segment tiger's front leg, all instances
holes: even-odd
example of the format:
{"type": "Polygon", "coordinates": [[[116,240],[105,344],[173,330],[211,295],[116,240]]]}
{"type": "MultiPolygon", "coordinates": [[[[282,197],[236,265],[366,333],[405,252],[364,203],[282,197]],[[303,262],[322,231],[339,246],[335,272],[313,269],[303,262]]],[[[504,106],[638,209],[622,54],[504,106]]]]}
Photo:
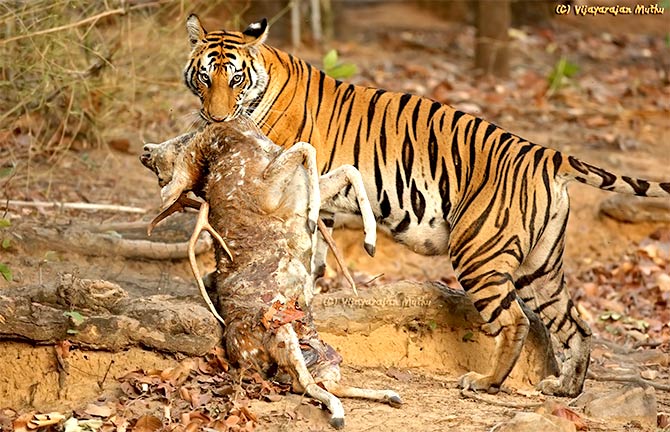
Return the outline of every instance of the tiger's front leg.
{"type": "Polygon", "coordinates": [[[516,363],[529,330],[529,321],[518,302],[513,283],[506,278],[504,274],[495,274],[488,277],[481,278],[473,285],[461,282],[470,298],[486,323],[481,327],[487,334],[495,336],[496,342],[490,370],[485,374],[470,372],[462,376],[459,381],[459,386],[464,389],[479,390],[491,393],[497,393],[516,363]]]}

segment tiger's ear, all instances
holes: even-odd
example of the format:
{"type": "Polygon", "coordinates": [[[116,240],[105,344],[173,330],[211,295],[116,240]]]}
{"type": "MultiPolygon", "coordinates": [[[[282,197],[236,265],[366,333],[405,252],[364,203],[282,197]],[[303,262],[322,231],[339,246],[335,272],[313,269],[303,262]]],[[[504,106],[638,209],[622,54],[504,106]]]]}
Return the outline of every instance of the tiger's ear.
{"type": "Polygon", "coordinates": [[[250,47],[255,46],[262,44],[266,40],[268,33],[269,29],[267,19],[263,18],[262,20],[252,23],[243,31],[243,35],[244,39],[246,45],[250,47]]]}
{"type": "Polygon", "coordinates": [[[186,25],[190,42],[192,47],[195,47],[196,44],[205,38],[207,32],[203,27],[197,15],[192,14],[187,18],[186,25]]]}

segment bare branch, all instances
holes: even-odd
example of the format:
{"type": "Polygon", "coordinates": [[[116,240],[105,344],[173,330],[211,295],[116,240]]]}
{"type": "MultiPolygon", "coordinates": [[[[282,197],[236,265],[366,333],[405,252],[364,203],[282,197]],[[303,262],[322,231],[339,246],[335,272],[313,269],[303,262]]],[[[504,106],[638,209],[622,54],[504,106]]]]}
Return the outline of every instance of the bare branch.
{"type": "Polygon", "coordinates": [[[54,208],[65,209],[87,210],[98,211],[106,211],[143,214],[147,212],[147,210],[143,208],[119,205],[76,202],[54,202],[32,201],[8,200],[1,203],[8,210],[11,206],[18,207],[54,208]]]}

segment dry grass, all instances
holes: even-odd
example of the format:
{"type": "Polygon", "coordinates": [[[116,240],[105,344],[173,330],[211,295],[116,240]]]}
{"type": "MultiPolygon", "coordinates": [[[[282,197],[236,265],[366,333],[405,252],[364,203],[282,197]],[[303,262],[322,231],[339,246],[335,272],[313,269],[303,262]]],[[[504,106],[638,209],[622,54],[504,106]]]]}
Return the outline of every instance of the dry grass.
{"type": "Polygon", "coordinates": [[[146,135],[146,129],[162,134],[175,133],[189,123],[184,117],[194,119],[193,108],[182,102],[189,96],[181,81],[181,71],[189,51],[183,21],[193,5],[185,2],[136,0],[132,1],[34,0],[29,2],[12,1],[0,3],[0,187],[10,179],[27,187],[35,186],[33,181],[41,175],[52,175],[43,169],[44,162],[55,167],[74,150],[103,147],[111,139],[118,139],[121,131],[133,130],[132,139],[146,135]],[[171,93],[179,96],[172,100],[171,93]]]}

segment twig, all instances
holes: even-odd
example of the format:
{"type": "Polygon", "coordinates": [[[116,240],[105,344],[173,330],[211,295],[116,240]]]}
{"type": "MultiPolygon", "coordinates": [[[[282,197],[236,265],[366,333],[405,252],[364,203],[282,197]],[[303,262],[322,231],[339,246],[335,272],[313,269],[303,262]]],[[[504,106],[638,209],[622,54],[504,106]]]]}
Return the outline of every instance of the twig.
{"type": "Polygon", "coordinates": [[[119,14],[124,14],[128,11],[124,8],[119,8],[104,12],[103,12],[88,18],[76,22],[39,31],[27,34],[20,35],[5,39],[0,40],[0,45],[19,40],[35,36],[47,34],[64,30],[82,25],[94,21],[96,21],[107,16],[119,14]]]}
{"type": "Polygon", "coordinates": [[[157,1],[149,3],[134,5],[127,8],[119,8],[100,13],[76,22],[39,31],[27,34],[20,35],[5,39],[0,40],[0,45],[19,40],[36,36],[48,34],[68,29],[99,20],[100,19],[108,16],[121,14],[122,16],[131,10],[155,6],[161,4],[161,1],[157,1]]]}
{"type": "Polygon", "coordinates": [[[355,282],[346,265],[345,260],[339,249],[333,239],[323,221],[319,218],[317,221],[317,225],[322,236],[324,240],[331,250],[345,278],[350,285],[355,295],[358,296],[357,288],[356,287],[355,282]]]}
{"type": "Polygon", "coordinates": [[[638,375],[617,375],[611,374],[597,375],[591,372],[588,374],[588,378],[597,381],[625,382],[638,384],[650,386],[660,390],[666,391],[670,391],[670,385],[666,384],[658,383],[654,381],[645,379],[638,375]]]}
{"type": "Polygon", "coordinates": [[[462,389],[461,392],[461,396],[492,405],[510,408],[521,409],[527,409],[536,408],[544,404],[540,402],[528,403],[504,402],[497,399],[491,399],[480,396],[477,392],[466,389],[462,389]]]}
{"type": "Polygon", "coordinates": [[[54,202],[32,201],[8,200],[2,203],[7,209],[12,206],[19,207],[53,208],[54,207],[61,209],[91,210],[110,211],[116,212],[144,214],[148,211],[142,208],[136,207],[107,204],[101,204],[77,202],[54,202]]]}

